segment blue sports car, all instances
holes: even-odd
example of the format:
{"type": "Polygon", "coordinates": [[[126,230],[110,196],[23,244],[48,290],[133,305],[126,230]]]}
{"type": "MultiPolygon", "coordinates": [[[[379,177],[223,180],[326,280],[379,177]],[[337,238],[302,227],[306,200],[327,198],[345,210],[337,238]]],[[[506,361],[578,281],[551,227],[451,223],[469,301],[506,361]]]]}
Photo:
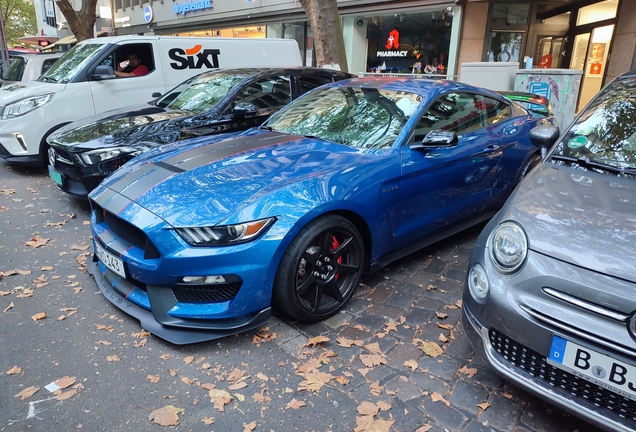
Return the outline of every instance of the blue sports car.
{"type": "Polygon", "coordinates": [[[497,93],[454,82],[392,78],[365,78],[332,83],[304,95],[278,112],[259,128],[242,133],[204,137],[163,146],[135,158],[113,174],[90,194],[95,255],[89,269],[103,293],[118,307],[140,320],[144,328],[171,342],[181,344],[214,339],[264,325],[274,307],[300,320],[317,321],[337,313],[351,298],[362,274],[380,269],[392,261],[493,216],[525,174],[539,160],[538,151],[528,140],[528,130],[550,120],[532,113],[497,93]]]}

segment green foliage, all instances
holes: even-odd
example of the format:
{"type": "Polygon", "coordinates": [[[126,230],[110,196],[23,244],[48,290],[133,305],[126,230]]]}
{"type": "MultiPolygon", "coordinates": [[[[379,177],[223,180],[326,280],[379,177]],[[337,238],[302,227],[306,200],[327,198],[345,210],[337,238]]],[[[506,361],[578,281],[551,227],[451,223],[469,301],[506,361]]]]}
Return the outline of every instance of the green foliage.
{"type": "Polygon", "coordinates": [[[0,0],[2,11],[3,19],[5,26],[5,34],[8,47],[18,46],[17,39],[26,35],[34,35],[38,32],[34,3],[23,0],[0,0]]]}

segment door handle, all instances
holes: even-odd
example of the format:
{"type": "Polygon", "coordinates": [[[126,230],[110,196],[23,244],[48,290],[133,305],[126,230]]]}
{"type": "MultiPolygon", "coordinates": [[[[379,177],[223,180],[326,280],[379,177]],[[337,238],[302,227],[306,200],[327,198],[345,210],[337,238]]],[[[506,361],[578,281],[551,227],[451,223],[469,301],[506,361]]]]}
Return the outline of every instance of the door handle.
{"type": "Polygon", "coordinates": [[[497,152],[500,148],[500,146],[496,144],[494,144],[487,146],[484,150],[484,152],[488,154],[497,152]]]}

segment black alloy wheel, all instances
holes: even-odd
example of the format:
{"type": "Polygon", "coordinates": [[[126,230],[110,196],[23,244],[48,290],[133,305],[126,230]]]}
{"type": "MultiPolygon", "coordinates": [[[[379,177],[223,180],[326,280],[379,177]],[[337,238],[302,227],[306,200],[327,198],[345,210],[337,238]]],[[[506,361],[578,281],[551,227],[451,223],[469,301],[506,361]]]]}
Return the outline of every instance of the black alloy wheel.
{"type": "Polygon", "coordinates": [[[364,247],[362,239],[356,227],[348,220],[337,215],[325,215],[313,221],[303,228],[287,249],[279,266],[274,287],[274,300],[273,305],[291,316],[303,321],[313,322],[321,320],[333,315],[343,308],[352,296],[363,272],[364,254],[364,247]]]}

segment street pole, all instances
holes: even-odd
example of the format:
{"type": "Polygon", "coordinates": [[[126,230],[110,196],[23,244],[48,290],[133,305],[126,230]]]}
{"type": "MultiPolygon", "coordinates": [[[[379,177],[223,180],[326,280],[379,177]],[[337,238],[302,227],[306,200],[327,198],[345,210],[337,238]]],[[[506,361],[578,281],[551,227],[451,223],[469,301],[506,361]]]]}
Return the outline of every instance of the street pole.
{"type": "Polygon", "coordinates": [[[2,74],[0,75],[3,77],[7,71],[9,67],[9,54],[7,44],[3,14],[1,4],[0,6],[0,50],[1,70],[2,74]]]}

